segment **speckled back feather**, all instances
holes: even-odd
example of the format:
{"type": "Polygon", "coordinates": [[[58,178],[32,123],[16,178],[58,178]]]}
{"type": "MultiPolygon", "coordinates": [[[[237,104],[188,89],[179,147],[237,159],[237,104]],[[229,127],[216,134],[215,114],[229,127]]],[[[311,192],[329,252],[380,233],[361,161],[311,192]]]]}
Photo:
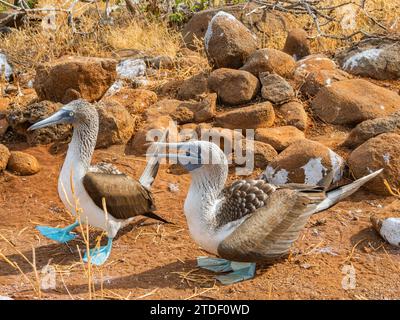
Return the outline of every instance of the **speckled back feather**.
{"type": "Polygon", "coordinates": [[[240,261],[253,262],[257,261],[272,262],[284,256],[288,253],[290,247],[298,237],[300,232],[304,227],[310,215],[314,212],[315,208],[325,197],[325,192],[312,189],[308,191],[298,191],[285,188],[272,193],[267,202],[266,206],[259,209],[246,220],[233,232],[219,244],[218,253],[223,258],[235,261],[240,261]]]}
{"type": "Polygon", "coordinates": [[[256,211],[257,209],[266,205],[266,202],[270,194],[276,190],[275,186],[263,180],[255,180],[248,179],[244,180],[240,180],[236,181],[231,185],[225,188],[222,192],[225,201],[223,203],[220,207],[216,216],[217,222],[217,228],[229,222],[237,220],[256,211]]]}

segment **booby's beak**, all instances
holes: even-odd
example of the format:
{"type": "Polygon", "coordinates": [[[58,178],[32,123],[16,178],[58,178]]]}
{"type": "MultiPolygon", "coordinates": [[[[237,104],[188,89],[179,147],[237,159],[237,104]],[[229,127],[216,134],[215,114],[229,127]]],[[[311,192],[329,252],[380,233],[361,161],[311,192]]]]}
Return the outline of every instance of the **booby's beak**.
{"type": "Polygon", "coordinates": [[[197,165],[200,164],[200,157],[199,159],[197,148],[195,150],[191,150],[191,146],[186,143],[174,143],[154,142],[155,146],[156,144],[159,150],[161,149],[165,151],[168,146],[169,153],[147,154],[145,156],[152,157],[157,156],[160,160],[161,158],[168,159],[172,162],[180,164],[185,166],[189,164],[193,164],[197,165]]]}
{"type": "Polygon", "coordinates": [[[51,125],[60,124],[72,123],[74,118],[74,113],[73,111],[62,108],[47,118],[36,123],[29,127],[27,130],[30,131],[46,127],[51,125]]]}

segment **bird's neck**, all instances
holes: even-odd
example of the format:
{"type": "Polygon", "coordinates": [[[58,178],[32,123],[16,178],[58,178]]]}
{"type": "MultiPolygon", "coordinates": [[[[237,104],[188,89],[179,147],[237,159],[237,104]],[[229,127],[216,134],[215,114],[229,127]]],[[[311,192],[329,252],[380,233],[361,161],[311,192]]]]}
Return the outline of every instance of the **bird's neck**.
{"type": "Polygon", "coordinates": [[[188,194],[185,203],[185,214],[189,224],[201,222],[211,226],[214,222],[217,210],[218,203],[221,201],[221,192],[223,189],[227,178],[228,170],[227,165],[218,165],[215,164],[211,165],[207,165],[192,172],[192,179],[188,194]]]}
{"type": "Polygon", "coordinates": [[[218,229],[217,216],[218,209],[223,199],[221,195],[227,176],[227,165],[212,165],[212,168],[201,168],[192,173],[192,180],[185,203],[184,210],[190,233],[193,240],[205,250],[211,253],[217,254],[217,249],[221,239],[219,239],[217,229],[218,229]]]}
{"type": "Polygon", "coordinates": [[[98,129],[98,121],[93,121],[90,123],[81,123],[74,126],[73,134],[72,139],[69,145],[68,150],[64,164],[63,170],[73,171],[76,178],[79,178],[85,174],[89,168],[95,147],[97,139],[98,129]]]}

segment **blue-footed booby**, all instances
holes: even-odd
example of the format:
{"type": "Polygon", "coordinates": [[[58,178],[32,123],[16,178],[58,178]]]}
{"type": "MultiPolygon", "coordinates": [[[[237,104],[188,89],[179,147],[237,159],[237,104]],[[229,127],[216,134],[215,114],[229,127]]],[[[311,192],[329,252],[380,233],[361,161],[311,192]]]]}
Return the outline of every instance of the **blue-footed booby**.
{"type": "MultiPolygon", "coordinates": [[[[65,243],[75,238],[76,234],[70,232],[82,223],[102,229],[107,233],[108,241],[106,246],[90,250],[91,263],[97,265],[103,264],[110,254],[113,240],[119,229],[131,222],[136,216],[141,215],[167,222],[153,212],[155,208],[150,188],[158,171],[159,163],[157,157],[150,158],[139,181],[135,180],[119,171],[110,164],[101,164],[94,166],[90,165],[96,143],[99,126],[99,120],[97,111],[94,106],[83,100],[75,100],[65,105],[55,113],[49,117],[32,125],[28,130],[33,130],[56,124],[65,124],[69,123],[73,125],[73,136],[68,148],[67,154],[58,179],[58,193],[65,207],[74,215],[81,218],[74,223],[62,229],[43,226],[36,227],[45,237],[61,243],[65,243]],[[107,214],[103,209],[103,197],[105,199],[107,214]],[[78,209],[75,198],[78,202],[78,209]]],[[[87,251],[84,257],[84,262],[88,261],[87,251]]],[[[161,140],[165,139],[167,132],[166,130],[161,140]]]]}
{"type": "Polygon", "coordinates": [[[175,160],[186,168],[190,172],[192,179],[184,205],[184,213],[186,217],[190,233],[195,242],[207,251],[222,258],[198,257],[198,266],[217,272],[233,272],[216,277],[222,283],[227,284],[252,278],[255,272],[256,262],[272,262],[287,255],[291,246],[296,240],[311,215],[315,213],[326,209],[358,190],[361,186],[378,175],[383,169],[374,172],[345,186],[326,192],[323,187],[298,184],[291,184],[276,186],[261,179],[249,179],[236,181],[229,186],[225,187],[225,183],[228,175],[227,157],[216,144],[206,141],[189,141],[178,143],[160,143],[169,148],[169,152],[158,156],[175,160]]]}

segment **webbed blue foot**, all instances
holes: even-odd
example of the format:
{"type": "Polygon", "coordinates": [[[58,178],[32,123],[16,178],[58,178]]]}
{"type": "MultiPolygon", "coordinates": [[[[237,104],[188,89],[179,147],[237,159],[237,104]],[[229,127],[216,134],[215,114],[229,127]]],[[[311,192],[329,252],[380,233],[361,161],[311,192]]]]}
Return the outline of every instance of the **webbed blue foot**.
{"type": "Polygon", "coordinates": [[[56,228],[45,226],[37,226],[36,229],[45,237],[52,240],[56,241],[60,243],[65,243],[76,238],[78,236],[75,234],[70,232],[74,229],[80,224],[77,220],[75,223],[68,226],[64,228],[56,228]]]}
{"type": "Polygon", "coordinates": [[[256,263],[237,262],[219,258],[203,257],[197,257],[197,263],[199,267],[210,271],[217,272],[229,272],[229,273],[221,275],[216,276],[216,279],[225,285],[247,280],[253,278],[255,274],[256,263]]]}
{"type": "MultiPolygon", "coordinates": [[[[91,264],[96,265],[102,265],[108,258],[111,252],[112,244],[112,239],[108,237],[108,241],[106,246],[103,246],[98,248],[90,249],[90,258],[91,264]]],[[[86,252],[83,258],[83,262],[88,262],[88,257],[87,252],[86,252]]]]}

